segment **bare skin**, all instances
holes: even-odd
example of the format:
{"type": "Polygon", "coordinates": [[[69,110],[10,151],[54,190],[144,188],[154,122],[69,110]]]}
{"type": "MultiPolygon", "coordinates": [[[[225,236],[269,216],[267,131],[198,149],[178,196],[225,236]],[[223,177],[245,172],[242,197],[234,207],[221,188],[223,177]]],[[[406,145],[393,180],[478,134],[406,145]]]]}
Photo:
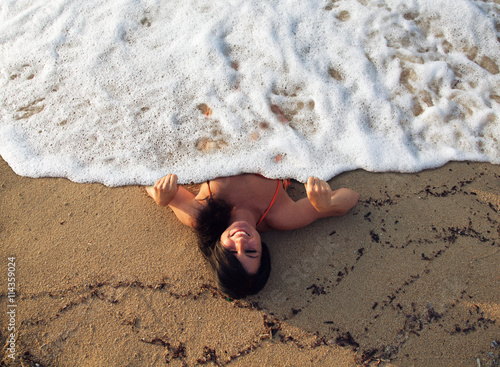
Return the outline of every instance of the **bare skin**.
{"type": "MultiPolygon", "coordinates": [[[[359,201],[359,194],[352,190],[345,188],[332,190],[327,182],[311,176],[305,185],[307,197],[294,202],[281,186],[274,204],[262,222],[257,225],[258,221],[269,205],[276,190],[277,181],[250,174],[220,178],[210,181],[210,188],[213,196],[226,201],[233,207],[230,218],[230,225],[221,236],[221,242],[224,247],[233,252],[248,273],[255,274],[259,268],[262,249],[259,232],[270,230],[290,230],[304,227],[318,219],[333,216],[345,215],[359,201]]],[[[209,195],[208,183],[202,184],[196,196],[183,187],[177,184],[177,175],[169,174],[156,182],[154,186],[145,187],[148,193],[159,206],[169,206],[182,223],[191,227],[195,227],[197,214],[203,207],[204,201],[209,195]]]]}

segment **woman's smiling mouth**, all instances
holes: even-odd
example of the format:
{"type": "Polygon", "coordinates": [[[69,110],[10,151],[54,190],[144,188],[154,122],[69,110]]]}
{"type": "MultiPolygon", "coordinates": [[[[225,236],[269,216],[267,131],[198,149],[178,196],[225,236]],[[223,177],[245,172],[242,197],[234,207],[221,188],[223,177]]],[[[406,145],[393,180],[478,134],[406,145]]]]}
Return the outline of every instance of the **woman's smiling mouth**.
{"type": "Polygon", "coordinates": [[[235,232],[230,235],[230,237],[232,237],[236,235],[241,233],[242,234],[247,236],[250,237],[250,234],[243,230],[236,230],[235,232]]]}

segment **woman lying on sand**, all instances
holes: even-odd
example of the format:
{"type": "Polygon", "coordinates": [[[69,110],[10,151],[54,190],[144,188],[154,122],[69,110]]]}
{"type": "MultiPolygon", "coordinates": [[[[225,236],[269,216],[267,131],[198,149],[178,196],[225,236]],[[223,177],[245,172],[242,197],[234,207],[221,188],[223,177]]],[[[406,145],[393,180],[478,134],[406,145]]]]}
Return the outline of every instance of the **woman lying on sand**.
{"type": "Polygon", "coordinates": [[[267,179],[260,175],[250,174],[218,178],[202,184],[196,196],[182,186],[177,185],[177,175],[169,174],[145,189],[158,205],[170,207],[181,222],[195,229],[198,237],[199,248],[212,267],[217,276],[219,289],[232,298],[239,298],[256,293],[264,287],[270,274],[270,256],[266,245],[261,242],[260,232],[270,230],[290,230],[303,227],[320,218],[344,215],[358,202],[359,194],[349,189],[343,188],[332,191],[328,183],[317,178],[310,177],[305,185],[307,197],[294,202],[285,191],[289,181],[267,179]]]}

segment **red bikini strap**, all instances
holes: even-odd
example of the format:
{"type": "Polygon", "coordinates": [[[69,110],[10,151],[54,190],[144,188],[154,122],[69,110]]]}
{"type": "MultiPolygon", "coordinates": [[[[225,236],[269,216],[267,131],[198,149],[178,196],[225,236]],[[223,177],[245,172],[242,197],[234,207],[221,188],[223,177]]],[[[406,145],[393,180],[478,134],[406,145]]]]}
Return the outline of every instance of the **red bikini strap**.
{"type": "Polygon", "coordinates": [[[210,180],[207,180],[208,189],[210,198],[212,198],[212,193],[210,187],[210,180]]]}
{"type": "Polygon", "coordinates": [[[263,214],[257,223],[257,226],[261,223],[268,213],[273,205],[277,197],[281,183],[281,180],[277,180],[277,188],[274,195],[272,200],[266,211],[263,214]]]}

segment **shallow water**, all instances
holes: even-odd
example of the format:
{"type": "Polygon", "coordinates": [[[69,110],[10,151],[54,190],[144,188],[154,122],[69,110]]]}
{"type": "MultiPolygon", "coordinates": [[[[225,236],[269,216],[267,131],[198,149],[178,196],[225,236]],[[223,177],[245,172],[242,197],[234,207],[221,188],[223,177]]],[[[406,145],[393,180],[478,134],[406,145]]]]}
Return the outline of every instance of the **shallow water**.
{"type": "Polygon", "coordinates": [[[415,171],[438,166],[450,160],[474,160],[500,163],[500,99],[499,64],[500,6],[493,1],[453,0],[403,0],[275,1],[239,0],[203,2],[195,1],[66,1],[25,1],[3,1],[0,6],[0,154],[20,176],[62,176],[78,182],[101,182],[107,185],[150,184],[168,172],[177,173],[181,182],[193,182],[245,172],[257,172],[269,177],[289,177],[304,181],[312,175],[328,179],[343,171],[361,168],[372,171],[415,171]]]}

